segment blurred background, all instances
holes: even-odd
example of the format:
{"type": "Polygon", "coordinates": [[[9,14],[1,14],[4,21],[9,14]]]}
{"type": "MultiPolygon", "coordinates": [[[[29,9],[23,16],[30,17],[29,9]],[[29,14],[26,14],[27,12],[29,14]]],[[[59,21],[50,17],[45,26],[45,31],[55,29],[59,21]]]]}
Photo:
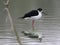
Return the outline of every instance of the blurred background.
{"type": "MultiPolygon", "coordinates": [[[[9,5],[9,10],[13,20],[13,22],[17,31],[19,36],[21,39],[22,44],[25,45],[50,45],[48,44],[53,45],[59,45],[60,41],[60,8],[59,3],[60,5],[60,0],[10,0],[9,5]],[[37,9],[38,8],[42,8],[43,10],[47,15],[45,15],[43,14],[42,18],[40,20],[36,20],[35,23],[36,27],[35,25],[35,31],[43,34],[44,38],[43,38],[42,42],[39,42],[39,40],[32,39],[24,36],[21,32],[23,30],[28,30],[26,31],[31,30],[32,32],[31,21],[32,20],[26,20],[18,19],[18,17],[22,17],[25,13],[31,11],[29,10],[37,9]]],[[[11,25],[6,11],[4,11],[5,6],[4,6],[3,2],[6,2],[6,0],[0,0],[0,44],[3,45],[19,45],[17,41],[16,42],[16,37],[14,33],[14,31],[10,30],[11,25]]]]}

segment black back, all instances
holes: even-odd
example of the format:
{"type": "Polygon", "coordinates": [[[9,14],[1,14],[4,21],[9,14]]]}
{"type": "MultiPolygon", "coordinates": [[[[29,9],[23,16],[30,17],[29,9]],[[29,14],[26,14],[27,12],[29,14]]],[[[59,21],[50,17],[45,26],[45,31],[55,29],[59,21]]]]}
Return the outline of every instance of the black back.
{"type": "Polygon", "coordinates": [[[38,11],[37,10],[33,10],[25,14],[22,18],[30,17],[33,16],[37,16],[38,15],[38,11]]]}

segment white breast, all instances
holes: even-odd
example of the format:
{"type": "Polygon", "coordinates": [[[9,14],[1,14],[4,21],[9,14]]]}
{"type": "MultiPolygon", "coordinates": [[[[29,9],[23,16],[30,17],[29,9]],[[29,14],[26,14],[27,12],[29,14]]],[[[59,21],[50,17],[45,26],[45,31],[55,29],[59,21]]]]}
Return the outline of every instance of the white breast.
{"type": "Polygon", "coordinates": [[[31,17],[33,19],[40,19],[42,16],[42,12],[37,11],[39,12],[39,15],[31,17]]]}
{"type": "Polygon", "coordinates": [[[42,12],[37,11],[39,12],[38,18],[40,19],[42,16],[42,12]]]}

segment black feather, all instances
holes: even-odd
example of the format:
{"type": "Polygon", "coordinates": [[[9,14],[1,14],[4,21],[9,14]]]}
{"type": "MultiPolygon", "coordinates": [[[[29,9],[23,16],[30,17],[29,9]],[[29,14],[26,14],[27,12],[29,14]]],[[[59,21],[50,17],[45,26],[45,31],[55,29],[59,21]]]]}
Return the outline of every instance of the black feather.
{"type": "Polygon", "coordinates": [[[27,13],[22,17],[20,18],[24,18],[33,16],[37,16],[38,15],[38,11],[37,10],[33,10],[27,13]]]}

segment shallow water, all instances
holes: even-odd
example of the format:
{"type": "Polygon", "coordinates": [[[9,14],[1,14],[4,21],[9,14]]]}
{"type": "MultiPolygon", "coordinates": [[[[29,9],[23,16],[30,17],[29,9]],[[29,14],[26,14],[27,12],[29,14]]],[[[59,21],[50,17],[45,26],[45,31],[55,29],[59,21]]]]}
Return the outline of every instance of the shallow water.
{"type": "MultiPolygon", "coordinates": [[[[22,44],[25,45],[59,45],[60,43],[60,6],[57,4],[60,4],[59,0],[55,0],[51,1],[53,0],[47,1],[49,0],[42,1],[44,0],[37,0],[39,1],[35,0],[35,3],[34,0],[32,1],[33,0],[30,1],[26,0],[23,5],[23,2],[22,4],[23,0],[12,0],[14,1],[11,0],[10,3],[11,1],[10,5],[9,10],[10,8],[10,11],[13,21],[14,24],[17,32],[21,41],[22,44]],[[32,9],[38,8],[36,7],[41,7],[45,9],[47,9],[47,11],[44,11],[49,15],[45,15],[43,14],[42,18],[39,20],[35,20],[35,32],[37,32],[43,35],[44,36],[42,42],[41,42],[37,39],[28,38],[28,37],[23,35],[21,32],[22,31],[32,31],[32,24],[31,26],[32,20],[28,20],[18,19],[18,17],[23,16],[25,12],[26,10],[26,12],[32,9]],[[29,2],[26,2],[27,1],[29,2]],[[42,2],[44,3],[41,3],[42,2]]],[[[16,36],[14,30],[11,30],[11,29],[10,25],[11,27],[10,22],[7,15],[6,11],[5,11],[1,14],[0,15],[0,45],[19,45],[18,41],[16,40],[16,36]]],[[[0,3],[1,1],[0,8],[1,6],[0,11],[0,13],[2,9],[3,11],[4,6],[2,2],[4,1],[1,0],[0,3]]]]}

